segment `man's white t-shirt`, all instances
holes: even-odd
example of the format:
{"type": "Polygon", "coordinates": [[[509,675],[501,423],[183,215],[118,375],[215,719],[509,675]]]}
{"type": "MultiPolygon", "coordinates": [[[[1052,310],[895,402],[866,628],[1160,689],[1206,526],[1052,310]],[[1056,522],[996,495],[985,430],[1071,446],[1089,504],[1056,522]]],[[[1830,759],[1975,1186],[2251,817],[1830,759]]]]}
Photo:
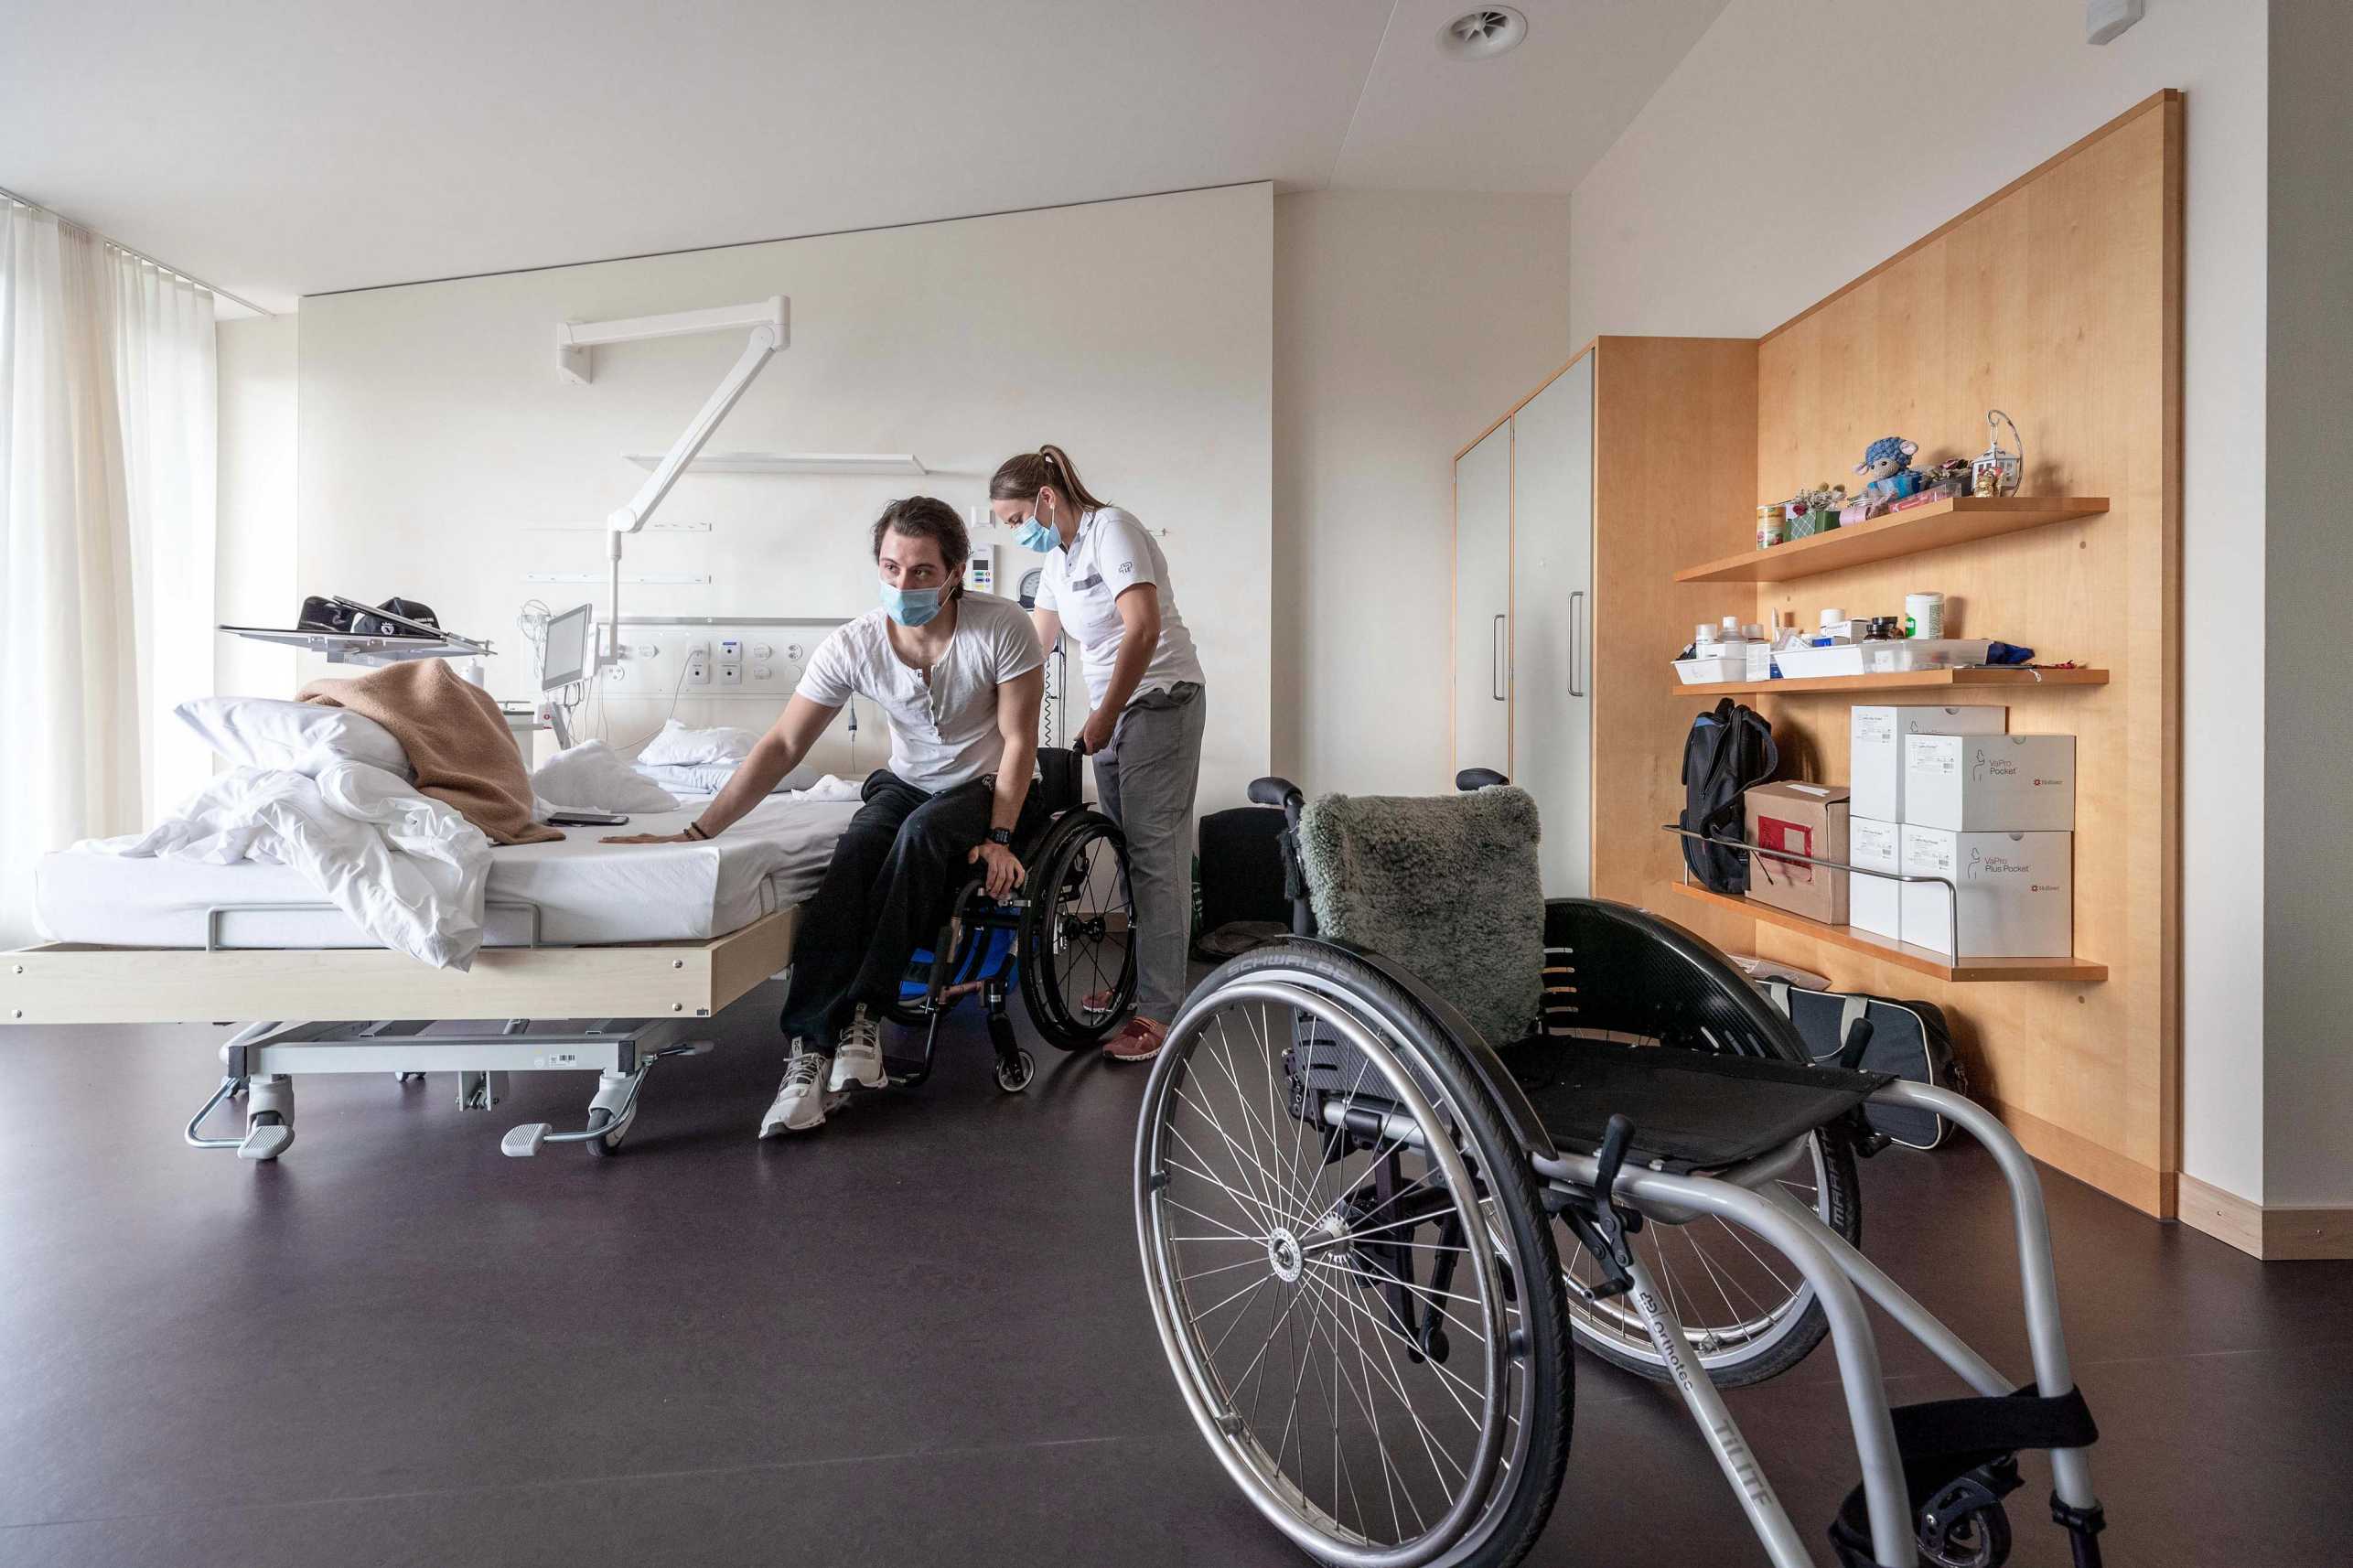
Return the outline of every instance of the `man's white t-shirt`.
{"type": "Polygon", "coordinates": [[[1033,626],[1019,606],[1005,598],[967,591],[956,603],[957,625],[929,681],[900,659],[888,641],[886,612],[877,607],[836,629],[815,649],[799,682],[796,693],[827,708],[839,708],[854,694],[865,696],[884,710],[893,739],[889,769],[915,788],[936,793],[994,772],[1002,757],[1004,742],[997,720],[997,687],[1041,667],[1043,659],[1033,626]]]}
{"type": "Polygon", "coordinates": [[[1155,590],[1161,622],[1159,640],[1130,699],[1187,682],[1200,684],[1205,680],[1195,646],[1176,607],[1166,558],[1157,542],[1133,514],[1113,506],[1087,512],[1069,546],[1048,551],[1035,601],[1038,608],[1058,612],[1065,628],[1083,650],[1083,664],[1093,704],[1100,706],[1110,682],[1125,630],[1115,603],[1122,591],[1146,584],[1155,590]]]}

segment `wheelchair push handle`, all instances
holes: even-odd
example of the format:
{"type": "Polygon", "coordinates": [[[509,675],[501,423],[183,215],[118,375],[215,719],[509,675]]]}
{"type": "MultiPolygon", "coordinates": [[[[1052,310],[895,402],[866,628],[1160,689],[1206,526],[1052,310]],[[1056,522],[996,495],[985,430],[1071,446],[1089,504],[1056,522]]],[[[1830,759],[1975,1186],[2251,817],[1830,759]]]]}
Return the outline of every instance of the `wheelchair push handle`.
{"type": "Polygon", "coordinates": [[[1277,775],[1254,779],[1248,787],[1247,797],[1254,804],[1284,808],[1288,811],[1295,812],[1304,802],[1304,795],[1297,785],[1277,775]]]}

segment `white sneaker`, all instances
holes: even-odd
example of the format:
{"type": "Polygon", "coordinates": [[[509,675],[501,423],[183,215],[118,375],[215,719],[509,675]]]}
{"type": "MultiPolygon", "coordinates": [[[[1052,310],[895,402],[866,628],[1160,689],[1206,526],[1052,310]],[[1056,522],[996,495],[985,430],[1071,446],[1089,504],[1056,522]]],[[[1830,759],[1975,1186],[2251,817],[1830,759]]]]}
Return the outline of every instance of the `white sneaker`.
{"type": "Polygon", "coordinates": [[[879,1023],[869,1016],[864,1004],[857,1005],[852,1020],[843,1031],[833,1058],[829,1088],[837,1094],[854,1085],[866,1089],[879,1089],[888,1081],[881,1053],[879,1023]]]}
{"type": "Polygon", "coordinates": [[[822,1082],[827,1069],[824,1055],[802,1047],[798,1039],[778,1093],[761,1122],[759,1137],[765,1139],[789,1133],[815,1129],[824,1122],[832,1097],[825,1092],[822,1082]]]}

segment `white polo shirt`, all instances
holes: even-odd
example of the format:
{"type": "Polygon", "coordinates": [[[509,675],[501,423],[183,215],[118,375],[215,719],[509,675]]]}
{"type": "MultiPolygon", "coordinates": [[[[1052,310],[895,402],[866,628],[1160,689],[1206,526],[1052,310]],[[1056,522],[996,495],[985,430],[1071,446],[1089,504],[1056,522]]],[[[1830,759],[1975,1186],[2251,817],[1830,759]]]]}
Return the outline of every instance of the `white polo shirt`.
{"type": "Polygon", "coordinates": [[[1055,611],[1083,653],[1082,660],[1093,704],[1100,706],[1109,685],[1125,631],[1115,601],[1130,586],[1147,585],[1155,587],[1161,621],[1159,640],[1130,699],[1187,682],[1202,684],[1204,677],[1193,640],[1176,607],[1166,558],[1157,542],[1133,514],[1114,506],[1085,513],[1069,545],[1048,551],[1035,601],[1038,608],[1055,611]]]}
{"type": "Polygon", "coordinates": [[[797,686],[797,693],[827,708],[840,708],[854,694],[865,697],[883,709],[893,738],[889,769],[909,784],[934,794],[995,771],[1005,748],[997,720],[997,687],[1041,667],[1044,659],[1028,616],[1013,601],[968,590],[956,604],[957,626],[928,680],[898,656],[888,641],[886,612],[878,607],[839,628],[816,647],[797,686]]]}

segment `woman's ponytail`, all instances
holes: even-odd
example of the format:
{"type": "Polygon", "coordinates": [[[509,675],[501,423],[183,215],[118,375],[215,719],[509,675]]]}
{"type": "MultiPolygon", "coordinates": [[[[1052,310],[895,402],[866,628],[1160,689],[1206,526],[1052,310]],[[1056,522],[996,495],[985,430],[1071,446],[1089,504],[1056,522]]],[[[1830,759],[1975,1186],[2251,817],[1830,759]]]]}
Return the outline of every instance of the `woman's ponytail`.
{"type": "Polygon", "coordinates": [[[1104,509],[1108,504],[1086,489],[1068,454],[1057,445],[1046,444],[1035,452],[1021,454],[1004,462],[991,479],[990,499],[1033,501],[1042,489],[1051,485],[1082,513],[1104,509]]]}

